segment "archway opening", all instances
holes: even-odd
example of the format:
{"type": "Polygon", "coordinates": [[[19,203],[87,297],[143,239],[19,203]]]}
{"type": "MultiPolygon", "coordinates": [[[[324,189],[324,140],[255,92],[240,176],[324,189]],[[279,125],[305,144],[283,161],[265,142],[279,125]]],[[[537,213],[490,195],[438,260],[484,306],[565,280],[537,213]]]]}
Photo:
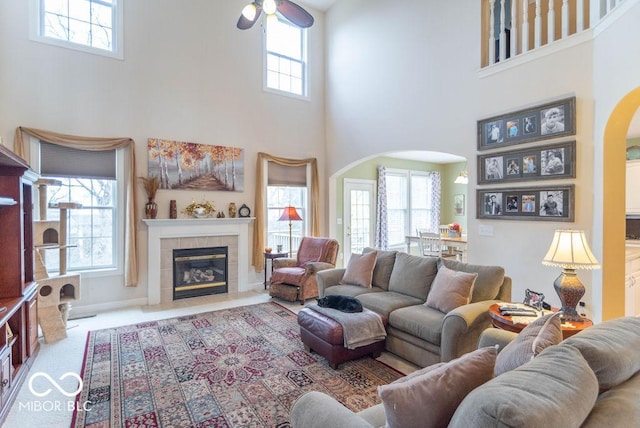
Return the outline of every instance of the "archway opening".
{"type": "Polygon", "coordinates": [[[625,208],[626,167],[626,141],[629,127],[634,116],[640,105],[640,86],[622,98],[612,111],[604,130],[603,163],[603,196],[603,222],[602,299],[602,320],[624,316],[625,304],[625,208]]]}

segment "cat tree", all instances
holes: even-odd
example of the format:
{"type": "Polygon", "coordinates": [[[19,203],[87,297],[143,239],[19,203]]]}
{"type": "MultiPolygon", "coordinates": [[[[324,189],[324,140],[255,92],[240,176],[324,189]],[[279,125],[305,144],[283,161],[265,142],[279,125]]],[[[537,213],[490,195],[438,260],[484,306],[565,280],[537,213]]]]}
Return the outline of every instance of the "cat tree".
{"type": "Polygon", "coordinates": [[[47,187],[51,185],[58,186],[62,184],[58,180],[46,179],[39,179],[36,183],[39,193],[39,220],[34,220],[34,243],[36,259],[35,278],[38,283],[38,320],[46,343],[51,343],[67,337],[66,330],[67,319],[71,306],[70,302],[79,298],[80,286],[80,274],[67,274],[67,249],[75,246],[67,244],[67,210],[81,208],[82,204],[74,203],[60,203],[53,205],[47,205],[47,187]],[[53,276],[49,274],[46,268],[46,257],[57,249],[59,257],[59,274],[53,276]],[[47,220],[47,207],[60,209],[60,220],[47,220]]]}

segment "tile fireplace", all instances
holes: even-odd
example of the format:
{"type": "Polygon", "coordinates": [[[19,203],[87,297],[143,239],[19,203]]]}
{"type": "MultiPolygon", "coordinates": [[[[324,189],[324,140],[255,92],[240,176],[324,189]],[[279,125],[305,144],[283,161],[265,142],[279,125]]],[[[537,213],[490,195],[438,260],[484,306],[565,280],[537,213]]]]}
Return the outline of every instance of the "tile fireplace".
{"type": "Polygon", "coordinates": [[[147,225],[148,238],[147,283],[147,300],[149,305],[173,302],[173,293],[174,271],[173,250],[178,249],[187,249],[217,247],[227,247],[227,293],[240,292],[251,290],[248,283],[249,265],[249,224],[252,218],[215,218],[210,219],[145,219],[141,220],[147,225]]]}

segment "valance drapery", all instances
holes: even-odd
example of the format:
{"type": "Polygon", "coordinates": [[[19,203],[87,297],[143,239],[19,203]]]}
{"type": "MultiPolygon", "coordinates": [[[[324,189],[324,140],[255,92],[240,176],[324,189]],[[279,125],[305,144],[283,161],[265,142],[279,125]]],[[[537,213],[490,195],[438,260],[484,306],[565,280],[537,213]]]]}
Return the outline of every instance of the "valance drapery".
{"type": "Polygon", "coordinates": [[[283,165],[293,167],[311,165],[311,183],[306,183],[310,188],[311,194],[309,200],[309,223],[312,236],[318,236],[319,232],[319,189],[317,163],[317,159],[313,158],[301,159],[290,159],[273,156],[259,151],[257,160],[256,183],[255,210],[255,219],[253,231],[253,264],[257,273],[265,269],[264,262],[263,252],[265,240],[265,187],[264,160],[283,165]]]}
{"type": "Polygon", "coordinates": [[[28,150],[22,134],[26,134],[46,142],[80,150],[99,151],[112,150],[122,148],[128,148],[129,160],[129,168],[126,172],[125,191],[125,236],[124,273],[126,286],[136,286],[138,281],[137,252],[136,239],[137,235],[136,218],[135,155],[135,144],[132,138],[125,137],[121,138],[87,137],[63,134],[33,128],[17,127],[14,138],[14,151],[24,159],[28,150]]]}

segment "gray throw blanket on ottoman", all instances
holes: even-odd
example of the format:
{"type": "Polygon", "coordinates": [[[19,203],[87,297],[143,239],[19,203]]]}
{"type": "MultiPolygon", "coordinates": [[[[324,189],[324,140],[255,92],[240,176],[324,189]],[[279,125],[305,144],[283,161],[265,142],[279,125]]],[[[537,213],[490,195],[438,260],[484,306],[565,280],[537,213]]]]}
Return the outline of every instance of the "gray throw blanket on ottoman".
{"type": "Polygon", "coordinates": [[[379,315],[371,310],[364,308],[363,312],[349,313],[342,312],[336,309],[320,307],[316,304],[312,304],[307,306],[311,309],[337,321],[343,327],[344,341],[344,347],[348,349],[353,349],[371,344],[386,339],[386,331],[379,315]]]}

